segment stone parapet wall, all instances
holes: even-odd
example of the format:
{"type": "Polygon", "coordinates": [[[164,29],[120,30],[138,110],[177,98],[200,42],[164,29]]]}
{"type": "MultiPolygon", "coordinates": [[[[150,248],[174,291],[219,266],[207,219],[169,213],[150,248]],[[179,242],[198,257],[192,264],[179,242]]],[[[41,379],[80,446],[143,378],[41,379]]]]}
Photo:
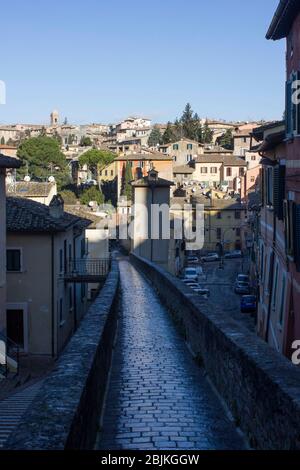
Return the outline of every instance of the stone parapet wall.
{"type": "Polygon", "coordinates": [[[117,262],[113,261],[111,270],[99,295],[89,310],[58,361],[54,370],[45,381],[30,410],[24,417],[22,423],[11,437],[6,447],[10,449],[31,450],[93,449],[99,425],[101,412],[103,407],[106,387],[109,373],[118,315],[118,298],[119,272],[117,262]]]}
{"type": "Polygon", "coordinates": [[[217,308],[209,301],[202,299],[195,294],[178,279],[156,265],[135,255],[131,255],[131,259],[135,266],[143,272],[168,308],[196,358],[206,370],[211,381],[230,410],[237,424],[246,435],[251,446],[257,449],[300,450],[300,370],[285,358],[272,349],[253,333],[237,323],[224,313],[221,306],[217,308]]]}

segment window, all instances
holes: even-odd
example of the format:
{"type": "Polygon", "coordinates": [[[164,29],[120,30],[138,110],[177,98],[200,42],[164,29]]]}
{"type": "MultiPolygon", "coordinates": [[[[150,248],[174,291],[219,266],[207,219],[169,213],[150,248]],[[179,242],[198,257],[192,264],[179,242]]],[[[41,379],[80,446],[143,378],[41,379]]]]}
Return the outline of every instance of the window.
{"type": "Polygon", "coordinates": [[[239,237],[241,236],[241,229],[240,228],[236,228],[236,236],[239,237]]]}
{"type": "Polygon", "coordinates": [[[201,173],[203,174],[207,174],[208,172],[208,168],[206,167],[201,167],[201,173]]]}
{"type": "Polygon", "coordinates": [[[253,184],[255,181],[255,177],[253,176],[251,176],[250,180],[253,184]]]}
{"type": "Polygon", "coordinates": [[[111,171],[111,176],[115,175],[114,174],[114,171],[112,169],[111,171]]]}
{"type": "Polygon", "coordinates": [[[274,167],[273,172],[273,204],[275,213],[279,220],[283,220],[283,202],[285,198],[285,165],[281,165],[274,167]]]}
{"type": "Polygon", "coordinates": [[[188,162],[192,161],[193,157],[192,155],[187,155],[187,160],[188,162]]]}
{"type": "Polygon", "coordinates": [[[254,155],[252,155],[251,158],[252,161],[256,161],[256,156],[254,155]]]}
{"type": "Polygon", "coordinates": [[[232,170],[229,166],[226,170],[226,176],[231,177],[232,175],[232,170]]]}
{"type": "Polygon", "coordinates": [[[221,219],[222,218],[222,214],[223,213],[219,212],[217,214],[217,219],[221,219]]]}
{"type": "Polygon", "coordinates": [[[59,302],[59,322],[61,326],[63,323],[63,299],[61,298],[59,302]]]}
{"type": "Polygon", "coordinates": [[[85,238],[82,238],[81,241],[81,258],[83,258],[85,256],[86,252],[86,247],[85,238]]]}
{"type": "Polygon", "coordinates": [[[217,167],[211,167],[210,171],[211,173],[212,174],[216,174],[217,172],[217,167]]]}
{"type": "Polygon", "coordinates": [[[86,296],[86,285],[87,284],[81,283],[81,299],[83,302],[86,296]]]}
{"type": "Polygon", "coordinates": [[[239,168],[239,176],[243,177],[245,173],[245,172],[244,168],[239,168]]]}
{"type": "Polygon", "coordinates": [[[235,213],[235,219],[241,219],[241,211],[240,210],[236,210],[235,213]]]}
{"type": "Polygon", "coordinates": [[[300,134],[300,105],[293,101],[295,96],[296,100],[299,96],[299,86],[295,85],[296,81],[300,79],[300,72],[295,72],[290,75],[290,79],[286,83],[286,110],[285,114],[286,120],[286,134],[288,138],[292,137],[300,134]]]}
{"type": "Polygon", "coordinates": [[[19,249],[8,249],[6,253],[7,257],[7,271],[10,272],[20,272],[21,270],[21,250],[19,249]]]}
{"type": "Polygon", "coordinates": [[[105,170],[105,176],[108,176],[108,170],[105,170]]]}
{"type": "Polygon", "coordinates": [[[193,145],[191,144],[187,144],[187,150],[192,150],[193,149],[193,145]]]}
{"type": "Polygon", "coordinates": [[[60,249],[59,254],[59,270],[61,274],[63,271],[63,251],[64,250],[60,249]]]}
{"type": "Polygon", "coordinates": [[[71,286],[69,288],[69,311],[72,311],[73,309],[73,290],[71,286]]]}
{"type": "Polygon", "coordinates": [[[217,239],[220,240],[221,240],[222,236],[222,229],[221,228],[217,228],[217,239]]]}
{"type": "Polygon", "coordinates": [[[276,300],[277,294],[278,282],[279,266],[278,262],[277,262],[275,270],[274,282],[272,296],[272,307],[274,311],[276,307],[276,300]]]}
{"type": "Polygon", "coordinates": [[[179,149],[179,145],[178,144],[174,144],[173,146],[173,150],[178,150],[179,149]]]}
{"type": "Polygon", "coordinates": [[[279,324],[282,328],[283,325],[284,313],[285,302],[286,288],[286,275],[284,272],[283,275],[281,289],[281,298],[279,314],[279,324]]]}

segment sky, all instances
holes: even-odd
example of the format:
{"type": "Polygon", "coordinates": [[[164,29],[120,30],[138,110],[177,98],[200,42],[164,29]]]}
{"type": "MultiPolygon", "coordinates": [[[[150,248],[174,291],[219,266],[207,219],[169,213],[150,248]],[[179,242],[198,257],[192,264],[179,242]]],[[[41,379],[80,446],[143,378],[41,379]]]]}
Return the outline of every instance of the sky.
{"type": "Polygon", "coordinates": [[[75,0],[15,0],[1,4],[0,79],[6,83],[6,105],[0,105],[0,123],[48,123],[50,112],[57,108],[63,120],[66,116],[70,123],[116,122],[130,115],[146,116],[157,122],[165,122],[179,117],[186,103],[190,102],[194,110],[202,117],[231,120],[281,119],[284,107],[285,41],[266,41],[265,35],[279,0],[183,0],[87,0],[83,1],[75,0]]]}

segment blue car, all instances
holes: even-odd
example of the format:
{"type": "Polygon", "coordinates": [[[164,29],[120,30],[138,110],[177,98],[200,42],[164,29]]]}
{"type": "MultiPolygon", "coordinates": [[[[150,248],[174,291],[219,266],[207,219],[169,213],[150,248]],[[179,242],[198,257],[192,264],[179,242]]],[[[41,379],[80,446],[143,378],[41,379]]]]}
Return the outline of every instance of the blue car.
{"type": "Polygon", "coordinates": [[[251,313],[256,311],[257,305],[256,297],[253,295],[246,295],[242,297],[241,304],[241,312],[244,313],[251,313]]]}

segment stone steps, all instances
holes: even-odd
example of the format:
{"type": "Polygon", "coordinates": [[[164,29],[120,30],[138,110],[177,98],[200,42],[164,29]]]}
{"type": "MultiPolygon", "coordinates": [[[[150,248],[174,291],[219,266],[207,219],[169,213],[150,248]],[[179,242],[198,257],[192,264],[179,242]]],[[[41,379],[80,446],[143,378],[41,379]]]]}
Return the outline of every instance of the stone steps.
{"type": "Polygon", "coordinates": [[[5,443],[6,443],[10,435],[16,428],[20,423],[23,416],[28,409],[41,387],[43,381],[40,381],[30,386],[1,401],[0,402],[0,449],[5,447],[5,443]]]}

